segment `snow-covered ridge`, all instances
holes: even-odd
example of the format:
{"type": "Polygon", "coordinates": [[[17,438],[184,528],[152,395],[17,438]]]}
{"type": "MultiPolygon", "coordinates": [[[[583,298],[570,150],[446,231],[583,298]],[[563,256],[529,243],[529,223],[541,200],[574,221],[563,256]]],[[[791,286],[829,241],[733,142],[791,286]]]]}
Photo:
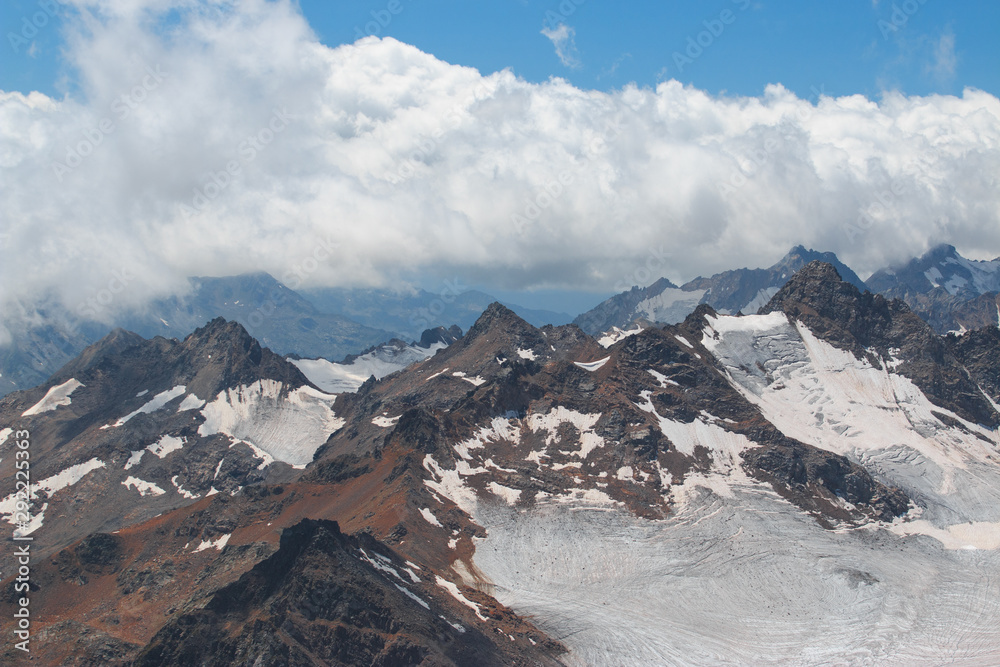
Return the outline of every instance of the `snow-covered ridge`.
{"type": "MultiPolygon", "coordinates": [[[[886,360],[881,369],[816,337],[803,323],[790,324],[782,312],[759,316],[709,318],[702,342],[724,366],[731,384],[750,401],[759,406],[765,417],[788,436],[854,460],[882,481],[899,487],[918,503],[921,515],[904,518],[897,533],[922,533],[950,544],[966,531],[955,526],[969,522],[990,526],[1000,521],[1000,456],[995,452],[1000,442],[997,432],[963,420],[957,415],[932,403],[909,379],[894,372],[895,359],[886,360]],[[959,422],[964,428],[950,427],[935,416],[935,411],[959,422]]],[[[969,542],[969,547],[992,543],[978,538],[969,542]]]]}
{"type": "Polygon", "coordinates": [[[344,421],[336,416],[332,408],[336,397],[305,386],[288,391],[283,397],[284,388],[281,382],[270,380],[260,380],[251,384],[223,391],[200,411],[206,420],[199,428],[199,435],[206,436],[222,433],[237,441],[244,441],[277,460],[296,466],[304,466],[311,461],[316,450],[328,439],[329,435],[343,426],[344,421]]]}
{"type": "Polygon", "coordinates": [[[85,385],[75,379],[70,379],[64,383],[54,387],[50,388],[43,398],[36,404],[22,413],[22,417],[35,415],[54,410],[59,407],[71,404],[71,394],[77,389],[85,385]]]}
{"type": "Polygon", "coordinates": [[[374,376],[379,379],[432,356],[440,349],[448,346],[444,343],[436,342],[427,349],[414,344],[401,348],[385,345],[358,357],[349,364],[342,364],[331,362],[325,359],[289,359],[311,382],[324,391],[332,394],[355,392],[369,377],[374,376]]]}
{"type": "Polygon", "coordinates": [[[677,288],[667,288],[657,295],[646,299],[637,304],[635,310],[636,317],[642,317],[651,321],[669,324],[675,324],[684,320],[698,305],[705,294],[706,290],[697,290],[687,291],[677,288]]]}
{"type": "Polygon", "coordinates": [[[935,287],[943,287],[950,295],[956,295],[965,288],[971,287],[974,292],[978,294],[1000,290],[1000,260],[981,261],[968,259],[959,255],[946,257],[938,266],[933,266],[924,272],[924,277],[935,287]],[[945,280],[941,267],[951,275],[945,280]],[[968,278],[960,274],[967,273],[968,278]],[[954,265],[954,268],[946,265],[954,265]]]}

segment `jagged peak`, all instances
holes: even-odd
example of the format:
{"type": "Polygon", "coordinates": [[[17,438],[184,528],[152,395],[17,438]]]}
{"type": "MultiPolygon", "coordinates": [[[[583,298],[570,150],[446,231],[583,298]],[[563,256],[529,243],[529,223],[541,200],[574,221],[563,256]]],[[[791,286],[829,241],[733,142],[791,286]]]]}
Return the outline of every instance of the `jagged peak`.
{"type": "Polygon", "coordinates": [[[685,319],[680,326],[691,331],[700,331],[707,323],[706,317],[717,317],[717,311],[710,305],[706,303],[701,303],[685,319]]]}
{"type": "Polygon", "coordinates": [[[528,331],[536,331],[533,327],[511,310],[498,302],[492,302],[469,330],[464,339],[472,340],[492,330],[509,331],[523,330],[528,331]]]}
{"type": "Polygon", "coordinates": [[[456,325],[452,325],[449,329],[441,326],[423,331],[418,343],[419,347],[428,348],[436,343],[444,343],[449,345],[455,342],[461,338],[463,334],[461,328],[456,325]]]}
{"type": "Polygon", "coordinates": [[[84,349],[76,358],[70,361],[49,379],[50,383],[79,373],[99,363],[104,359],[121,353],[126,350],[148,342],[138,334],[119,327],[114,329],[102,338],[84,349]]]}
{"type": "Polygon", "coordinates": [[[234,342],[238,341],[246,347],[249,340],[256,344],[256,341],[239,322],[227,320],[222,317],[216,317],[187,336],[184,341],[185,345],[192,346],[208,343],[213,340],[222,339],[230,339],[234,342]]]}
{"type": "Polygon", "coordinates": [[[798,311],[800,304],[804,304],[818,312],[825,312],[834,306],[834,301],[848,300],[854,302],[861,296],[860,290],[852,284],[843,280],[836,267],[829,263],[818,260],[814,260],[795,273],[783,287],[757,312],[765,314],[780,310],[788,313],[790,309],[798,311]]]}
{"type": "Polygon", "coordinates": [[[948,257],[958,257],[960,255],[955,246],[945,243],[941,243],[931,248],[924,256],[927,257],[941,258],[948,257]]]}
{"type": "Polygon", "coordinates": [[[822,281],[831,281],[842,282],[843,279],[836,267],[831,263],[818,260],[813,260],[797,272],[789,282],[822,281]]]}

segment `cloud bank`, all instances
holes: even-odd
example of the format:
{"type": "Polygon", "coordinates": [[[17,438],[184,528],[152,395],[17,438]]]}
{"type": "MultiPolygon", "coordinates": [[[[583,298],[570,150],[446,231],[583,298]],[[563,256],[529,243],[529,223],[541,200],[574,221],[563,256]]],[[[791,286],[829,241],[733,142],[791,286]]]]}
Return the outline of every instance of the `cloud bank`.
{"type": "Polygon", "coordinates": [[[116,304],[130,305],[180,289],[189,275],[228,275],[257,269],[305,285],[391,285],[414,274],[496,285],[498,289],[557,288],[604,290],[629,277],[654,253],[669,256],[668,277],[684,279],[737,266],[769,265],[797,243],[836,252],[862,275],[946,241],[973,257],[1000,255],[1000,100],[971,88],[960,96],[801,99],[775,83],[759,97],[716,97],[671,80],[651,89],[632,86],[610,92],[581,90],[559,79],[533,85],[506,71],[489,74],[444,62],[396,40],[371,37],[337,48],[324,47],[292,4],[285,1],[76,0],[66,54],[77,71],[78,91],[59,100],[37,93],[0,92],[0,188],[4,261],[1,267],[4,302],[57,298],[72,307],[115,285],[116,304]]]}

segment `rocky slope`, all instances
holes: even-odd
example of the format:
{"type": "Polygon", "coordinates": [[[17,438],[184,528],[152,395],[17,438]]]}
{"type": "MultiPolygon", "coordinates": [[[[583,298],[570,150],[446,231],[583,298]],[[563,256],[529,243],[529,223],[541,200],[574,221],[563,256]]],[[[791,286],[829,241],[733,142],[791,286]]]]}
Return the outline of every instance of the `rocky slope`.
{"type": "MultiPolygon", "coordinates": [[[[811,263],[791,278],[759,313],[737,318],[703,304],[679,324],[648,328],[603,346],[574,325],[535,328],[498,303],[488,307],[466,334],[432,356],[335,398],[315,393],[292,365],[245,339],[238,328],[219,322],[185,343],[117,335],[67,368],[63,382],[0,402],[0,426],[61,435],[43,456],[96,456],[107,465],[52,493],[49,503],[83,502],[120,484],[129,449],[100,441],[102,433],[143,423],[158,438],[184,418],[189,440],[160,459],[147,449],[140,462],[184,462],[200,446],[229,458],[247,441],[246,457],[257,466],[229,493],[206,494],[119,521],[119,527],[64,522],[49,508],[40,527],[34,597],[39,654],[58,664],[254,664],[489,664],[796,664],[802,660],[909,665],[969,660],[989,663],[1000,655],[1000,540],[1000,466],[997,401],[1000,337],[987,331],[941,338],[900,302],[861,292],[828,264],[811,263]],[[289,448],[285,440],[311,422],[288,422],[279,430],[239,429],[237,415],[258,414],[265,424],[281,409],[306,404],[327,418],[321,442],[289,448]],[[187,395],[104,430],[173,382],[210,387],[219,410],[179,410],[187,395]],[[224,385],[257,377],[280,384],[271,407],[260,413],[224,385]],[[123,382],[131,382],[102,407],[91,388],[123,382]],[[267,461],[258,449],[278,460],[300,454],[304,469],[267,461]],[[214,423],[214,446],[193,439],[214,423]],[[147,396],[134,397],[137,387],[163,375],[147,396]]],[[[0,603],[0,631],[8,632],[13,595],[9,576],[0,603]]],[[[145,497],[134,493],[116,502],[144,508],[145,497]]]]}
{"type": "MultiPolygon", "coordinates": [[[[342,534],[336,522],[305,520],[283,531],[278,549],[234,582],[217,590],[202,608],[179,615],[159,631],[137,657],[134,665],[151,667],[168,664],[232,665],[239,664],[331,665],[358,664],[381,666],[417,664],[456,665],[559,664],[544,652],[524,647],[502,633],[484,633],[474,620],[474,612],[431,581],[424,581],[405,560],[365,533],[355,537],[342,534]]],[[[559,648],[536,635],[554,655],[559,648]]]]}
{"type": "MultiPolygon", "coordinates": [[[[31,477],[37,489],[32,523],[20,532],[36,535],[35,549],[43,554],[95,531],[113,531],[213,493],[235,493],[248,484],[292,478],[339,424],[331,407],[335,397],[320,392],[291,364],[255,341],[241,326],[218,318],[181,341],[156,338],[149,340],[118,329],[90,347],[39,388],[10,394],[0,401],[0,422],[30,432],[31,477]]],[[[0,476],[13,481],[15,460],[10,429],[3,429],[0,447],[0,476]]],[[[0,502],[0,515],[15,527],[13,483],[0,502]]],[[[7,571],[9,553],[0,554],[0,568],[7,571]]]]}

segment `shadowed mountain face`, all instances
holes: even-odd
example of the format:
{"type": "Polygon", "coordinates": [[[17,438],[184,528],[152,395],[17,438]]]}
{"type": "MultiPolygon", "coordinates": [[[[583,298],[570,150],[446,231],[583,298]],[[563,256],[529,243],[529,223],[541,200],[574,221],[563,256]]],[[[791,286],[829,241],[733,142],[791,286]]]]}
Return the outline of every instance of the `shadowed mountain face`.
{"type": "MultiPolygon", "coordinates": [[[[0,401],[0,421],[31,432],[32,475],[38,489],[33,512],[37,519],[31,529],[38,551],[61,547],[90,532],[115,530],[214,493],[235,493],[248,484],[288,479],[297,475],[293,465],[304,466],[336,426],[332,397],[319,392],[293,364],[258,344],[239,324],[219,318],[180,341],[157,338],[149,340],[119,329],[92,345],[40,388],[9,394],[0,401]],[[75,488],[76,494],[59,493],[66,486],[75,488]]],[[[0,454],[0,474],[13,480],[15,456],[0,454]]],[[[10,553],[0,554],[0,569],[8,571],[10,553]]]]}
{"type": "Polygon", "coordinates": [[[214,318],[220,317],[239,323],[264,345],[281,354],[295,353],[307,357],[321,357],[337,360],[393,338],[392,332],[362,325],[341,315],[322,312],[301,296],[264,272],[231,277],[191,279],[191,291],[186,295],[155,300],[140,310],[129,310],[118,313],[111,325],[90,318],[97,317],[96,311],[82,318],[56,305],[42,311],[40,323],[37,316],[22,312],[5,312],[3,324],[10,332],[12,341],[0,349],[0,396],[15,390],[33,387],[44,382],[88,345],[99,340],[112,328],[124,328],[149,338],[157,336],[182,339],[214,318]]]}
{"type": "Polygon", "coordinates": [[[523,650],[501,633],[485,633],[473,625],[463,626],[468,610],[432,581],[424,581],[405,560],[365,533],[355,537],[342,534],[336,522],[305,520],[282,531],[279,549],[234,582],[216,591],[202,609],[181,615],[160,630],[135,661],[135,665],[196,664],[223,667],[238,664],[329,665],[504,665],[518,662],[555,665],[560,663],[540,650],[523,650]]]}
{"type": "Polygon", "coordinates": [[[872,275],[867,282],[869,289],[891,298],[901,298],[939,333],[955,330],[972,330],[1000,323],[1000,258],[989,261],[969,260],[961,256],[952,245],[940,245],[902,266],[881,270],[872,275]]]}
{"type": "MultiPolygon", "coordinates": [[[[758,314],[732,317],[703,304],[677,325],[653,326],[603,346],[575,325],[534,327],[497,302],[488,307],[466,333],[424,360],[336,397],[319,392],[289,363],[255,342],[239,325],[216,320],[181,343],[118,332],[82,355],[47,385],[0,400],[0,429],[30,429],[39,455],[40,494],[34,598],[41,658],[53,664],[290,664],[639,664],[796,662],[807,652],[825,662],[880,654],[887,664],[930,664],[944,656],[988,662],[1000,652],[1000,584],[997,533],[1000,525],[999,338],[986,332],[940,338],[901,302],[858,291],[829,264],[812,261],[789,279],[758,314]],[[955,647],[941,637],[955,631],[974,640],[955,647]]],[[[14,601],[10,576],[0,586],[0,632],[8,632],[14,601]]],[[[0,475],[12,479],[10,431],[2,432],[0,475]]]]}
{"type": "Polygon", "coordinates": [[[210,319],[221,317],[239,323],[264,345],[281,354],[295,353],[304,356],[337,359],[385,341],[393,336],[389,331],[362,325],[344,316],[321,311],[310,302],[266,273],[256,273],[239,276],[219,278],[192,278],[192,292],[188,295],[153,302],[145,312],[124,317],[121,325],[145,336],[161,335],[171,337],[181,337],[210,319]]]}
{"type": "MultiPolygon", "coordinates": [[[[458,282],[446,282],[439,294],[424,290],[398,291],[383,289],[319,288],[302,291],[304,295],[325,312],[338,313],[370,327],[391,330],[410,340],[417,339],[423,330],[435,327],[456,325],[464,330],[470,327],[495,298],[480,291],[464,289],[458,282]]],[[[565,313],[527,308],[511,304],[505,304],[535,326],[567,324],[573,318],[565,313]]]]}
{"type": "Polygon", "coordinates": [[[794,273],[812,261],[824,261],[834,265],[844,280],[864,290],[864,284],[855,273],[839,261],[833,253],[822,253],[796,246],[781,260],[767,269],[741,269],[722,272],[709,278],[699,277],[679,287],[662,278],[646,288],[635,288],[609,299],[588,312],[577,317],[573,322],[593,336],[616,328],[627,329],[635,320],[675,324],[680,322],[701,303],[710,305],[716,311],[724,314],[755,313],[789,280],[794,273]]]}

